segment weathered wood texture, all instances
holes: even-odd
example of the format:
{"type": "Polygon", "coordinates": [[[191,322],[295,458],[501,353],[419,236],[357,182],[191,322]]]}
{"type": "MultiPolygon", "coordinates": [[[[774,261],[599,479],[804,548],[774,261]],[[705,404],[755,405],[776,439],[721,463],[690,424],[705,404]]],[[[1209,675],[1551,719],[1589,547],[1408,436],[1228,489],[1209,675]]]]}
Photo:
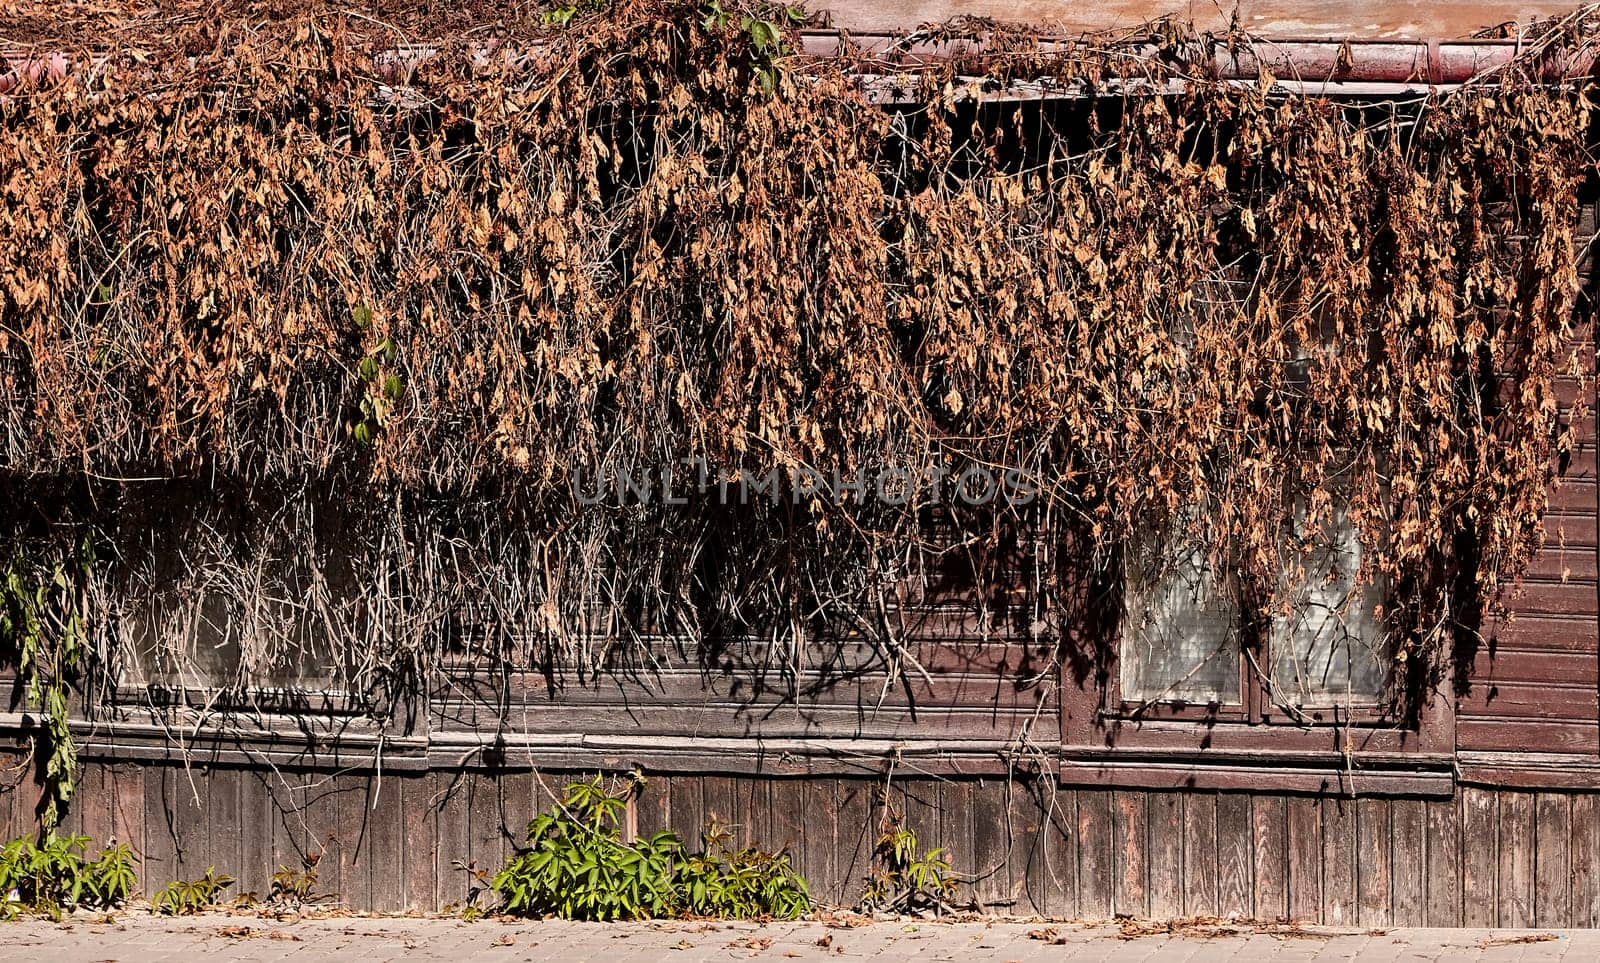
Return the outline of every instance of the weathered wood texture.
{"type": "MultiPolygon", "coordinates": [[[[1600,796],[1588,793],[1536,793],[1466,788],[1447,801],[1240,793],[1058,789],[1048,780],[892,778],[882,779],[650,775],[627,820],[637,833],[671,828],[695,845],[708,818],[729,822],[739,843],[788,848],[821,900],[841,905],[858,898],[884,818],[885,797],[927,848],[944,846],[973,884],[961,893],[992,910],[1078,918],[1228,914],[1265,919],[1291,918],[1343,925],[1600,926],[1600,796]]],[[[81,809],[79,828],[102,840],[126,840],[143,855],[145,889],[201,874],[209,864],[240,878],[240,889],[264,893],[272,870],[319,853],[320,887],[360,910],[432,910],[470,895],[470,867],[493,869],[514,848],[527,822],[573,774],[483,769],[421,774],[264,774],[231,767],[90,765],[83,786],[95,804],[81,809]]],[[[0,813],[14,836],[32,824],[28,801],[15,789],[0,792],[0,813]]]]}

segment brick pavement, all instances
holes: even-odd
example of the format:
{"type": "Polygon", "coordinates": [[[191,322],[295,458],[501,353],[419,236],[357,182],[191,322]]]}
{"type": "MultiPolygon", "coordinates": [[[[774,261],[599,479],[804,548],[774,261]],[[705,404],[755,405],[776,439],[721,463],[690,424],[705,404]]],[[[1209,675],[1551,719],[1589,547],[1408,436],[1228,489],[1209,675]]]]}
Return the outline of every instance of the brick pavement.
{"type": "Polygon", "coordinates": [[[290,921],[218,914],[174,920],[129,911],[108,922],[79,918],[60,924],[31,920],[0,923],[0,959],[70,963],[156,963],[160,961],[344,963],[414,960],[424,963],[492,963],[518,961],[603,961],[621,963],[767,960],[909,963],[975,960],[1090,963],[1180,963],[1184,961],[1230,961],[1234,963],[1298,963],[1302,961],[1502,961],[1506,963],[1600,960],[1600,931],[1383,930],[1370,932],[1326,930],[1247,932],[1212,937],[1162,934],[1127,938],[1116,926],[995,921],[958,923],[882,921],[852,928],[812,922],[759,924],[687,923],[597,925],[556,921],[515,923],[427,918],[341,917],[290,921]],[[1539,934],[1537,941],[1515,942],[1519,935],[1539,934]],[[1035,937],[1052,928],[1055,942],[1035,937]]]}

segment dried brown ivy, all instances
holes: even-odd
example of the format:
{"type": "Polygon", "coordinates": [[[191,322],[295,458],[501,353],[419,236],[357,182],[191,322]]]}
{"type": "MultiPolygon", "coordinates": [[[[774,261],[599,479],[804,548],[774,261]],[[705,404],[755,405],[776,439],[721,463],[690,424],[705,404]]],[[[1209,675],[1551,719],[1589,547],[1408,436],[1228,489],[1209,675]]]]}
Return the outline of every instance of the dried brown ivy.
{"type": "Polygon", "coordinates": [[[16,552],[44,554],[91,531],[103,542],[97,666],[181,659],[199,616],[233,641],[240,684],[278,678],[297,660],[331,661],[342,680],[395,706],[465,632],[502,667],[526,667],[551,652],[593,667],[667,636],[711,644],[762,636],[793,656],[814,638],[867,639],[893,649],[909,613],[957,571],[995,631],[1072,640],[1085,576],[1114,571],[1120,545],[1154,527],[1194,540],[1273,603],[1280,573],[1308,553],[1321,520],[1343,511],[1360,530],[1366,578],[1384,580],[1401,678],[1436,672],[1537,550],[1553,468],[1573,438],[1556,393],[1557,374],[1589,371],[1575,344],[1578,191],[1590,174],[1588,86],[1533,84],[1516,65],[1459,91],[1404,103],[1352,104],[1215,81],[1177,55],[1140,59],[1093,42],[1045,56],[1016,31],[987,66],[991,88],[1016,75],[1098,83],[1111,76],[1189,79],[1182,94],[1124,92],[1022,105],[975,96],[985,84],[944,70],[906,77],[898,106],[868,103],[850,53],[825,64],[786,58],[770,92],[747,33],[676,0],[628,0],[535,36],[443,40],[433,55],[392,67],[397,33],[316,12],[271,23],[163,26],[148,56],[126,35],[100,65],[13,91],[0,104],[0,474],[6,539],[16,552]],[[584,504],[570,478],[640,473],[700,460],[726,471],[1010,468],[1041,481],[1036,503],[971,507],[815,497],[741,505],[584,504]]]}

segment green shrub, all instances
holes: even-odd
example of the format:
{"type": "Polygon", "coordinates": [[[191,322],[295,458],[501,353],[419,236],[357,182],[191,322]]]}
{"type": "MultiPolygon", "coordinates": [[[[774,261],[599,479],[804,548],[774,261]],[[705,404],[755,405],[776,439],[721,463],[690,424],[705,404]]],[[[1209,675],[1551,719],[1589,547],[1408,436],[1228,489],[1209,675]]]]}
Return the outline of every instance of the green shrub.
{"type": "Polygon", "coordinates": [[[0,851],[0,905],[7,919],[24,914],[46,915],[58,920],[67,912],[76,909],[110,909],[123,905],[137,884],[134,854],[126,844],[117,844],[104,848],[92,860],[86,858],[90,838],[81,835],[61,836],[48,832],[38,844],[30,836],[9,841],[0,851]]]}
{"type": "Polygon", "coordinates": [[[621,838],[619,824],[627,804],[627,794],[611,792],[599,777],[569,785],[561,802],[529,822],[526,848],[513,857],[489,882],[504,912],[521,916],[552,916],[588,920],[659,918],[685,914],[745,918],[761,916],[796,917],[810,906],[806,882],[793,868],[787,855],[754,849],[726,850],[724,834],[714,826],[707,850],[691,856],[676,833],[664,831],[626,843],[621,838]]]}
{"type": "Polygon", "coordinates": [[[208,867],[204,876],[191,881],[173,881],[152,896],[150,901],[152,914],[175,915],[189,915],[214,906],[224,889],[234,882],[234,878],[226,874],[217,875],[214,867],[208,867]]]}
{"type": "Polygon", "coordinates": [[[910,912],[926,910],[941,911],[948,908],[947,901],[960,883],[943,848],[921,851],[917,834],[903,823],[902,815],[885,802],[885,821],[883,831],[874,849],[874,864],[859,906],[865,911],[910,912]]]}

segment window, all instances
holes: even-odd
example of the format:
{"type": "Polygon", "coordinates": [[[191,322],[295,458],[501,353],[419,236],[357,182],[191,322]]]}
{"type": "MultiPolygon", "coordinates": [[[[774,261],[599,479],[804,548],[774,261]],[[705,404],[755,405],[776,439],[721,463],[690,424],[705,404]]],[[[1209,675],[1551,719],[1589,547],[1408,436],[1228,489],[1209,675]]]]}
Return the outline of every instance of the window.
{"type": "MultiPolygon", "coordinates": [[[[1280,707],[1288,714],[1315,707],[1371,707],[1379,701],[1386,678],[1385,634],[1380,615],[1384,593],[1382,584],[1357,585],[1362,545],[1345,511],[1336,510],[1303,556],[1292,552],[1280,575],[1281,610],[1266,612],[1253,608],[1232,574],[1214,568],[1203,549],[1184,537],[1182,521],[1170,538],[1142,540],[1128,548],[1124,571],[1124,610],[1120,643],[1120,694],[1125,713],[1142,714],[1155,707],[1204,708],[1213,716],[1261,719],[1280,707]]],[[[1306,516],[1299,512],[1287,537],[1301,543],[1306,516]]]]}

